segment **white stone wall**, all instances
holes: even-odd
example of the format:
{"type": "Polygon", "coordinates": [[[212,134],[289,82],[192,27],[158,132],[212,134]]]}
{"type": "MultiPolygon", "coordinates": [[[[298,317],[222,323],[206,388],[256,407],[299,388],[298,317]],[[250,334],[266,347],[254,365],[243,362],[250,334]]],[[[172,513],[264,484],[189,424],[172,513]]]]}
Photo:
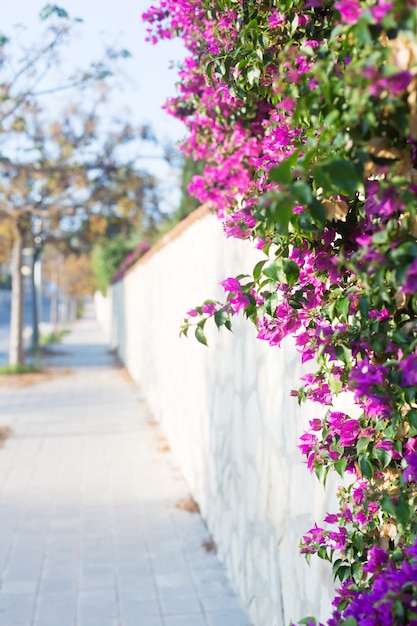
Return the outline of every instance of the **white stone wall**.
{"type": "Polygon", "coordinates": [[[95,308],[96,318],[108,338],[111,336],[112,330],[112,317],[111,294],[111,289],[106,297],[104,297],[101,292],[97,291],[94,295],[94,304],[95,308]]]}
{"type": "Polygon", "coordinates": [[[297,551],[300,537],[333,508],[331,499],[322,486],[309,473],[297,448],[298,438],[309,420],[318,413],[314,405],[299,408],[295,399],[289,396],[290,390],[298,386],[302,372],[299,355],[288,341],[282,349],[272,348],[257,339],[255,328],[246,320],[236,319],[233,333],[208,327],[209,348],[192,339],[179,338],[179,327],[185,312],[209,297],[221,297],[222,291],[218,283],[225,278],[251,269],[258,254],[249,243],[225,238],[220,223],[211,215],[205,214],[155,253],[140,263],[112,288],[112,341],[135,381],[140,385],[156,418],[160,420],[192,493],[199,505],[231,579],[247,608],[254,626],[283,626],[306,615],[315,615],[324,620],[329,614],[333,590],[329,566],[314,558],[310,569],[297,551]]]}

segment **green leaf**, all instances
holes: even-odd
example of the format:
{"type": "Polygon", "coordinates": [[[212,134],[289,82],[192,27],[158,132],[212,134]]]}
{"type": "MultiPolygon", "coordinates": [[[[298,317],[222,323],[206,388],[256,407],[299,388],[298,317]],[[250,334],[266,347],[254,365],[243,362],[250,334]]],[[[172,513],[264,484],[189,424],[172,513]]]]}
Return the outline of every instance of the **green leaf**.
{"type": "Polygon", "coordinates": [[[298,621],[299,626],[300,625],[307,626],[310,624],[312,624],[316,625],[317,623],[316,619],[314,617],[310,616],[306,617],[305,617],[298,621]]]}
{"type": "Polygon", "coordinates": [[[383,511],[395,518],[396,518],[396,510],[395,506],[389,496],[386,495],[382,498],[381,503],[381,507],[383,511]]]}
{"type": "MultiPolygon", "coordinates": [[[[323,204],[315,199],[314,198],[312,202],[309,206],[309,211],[315,222],[316,226],[320,227],[324,227],[326,220],[325,209],[323,204]]],[[[300,218],[303,216],[301,214],[300,218]]],[[[301,218],[300,221],[301,223],[301,218]]]]}
{"type": "Polygon", "coordinates": [[[340,298],[338,299],[336,303],[336,309],[340,315],[344,317],[345,318],[348,316],[349,312],[350,302],[348,296],[344,296],[346,297],[340,298]]]}
{"type": "Polygon", "coordinates": [[[262,270],[267,261],[266,259],[258,262],[255,266],[253,270],[253,277],[255,281],[258,281],[260,278],[262,274],[262,270]]]}
{"type": "Polygon", "coordinates": [[[345,562],[341,559],[336,559],[333,564],[332,569],[334,579],[337,577],[337,573],[341,566],[345,562]]]}
{"type": "Polygon", "coordinates": [[[370,303],[369,296],[361,296],[359,300],[359,310],[361,313],[363,317],[367,317],[369,312],[370,307],[370,303]]]}
{"type": "Polygon", "coordinates": [[[206,66],[205,70],[210,82],[213,82],[213,73],[215,68],[215,64],[214,61],[210,61],[206,66]]]}
{"type": "Polygon", "coordinates": [[[363,183],[362,168],[360,164],[344,159],[332,159],[334,160],[324,162],[316,166],[313,170],[313,176],[319,186],[323,187],[325,193],[333,192],[353,196],[357,190],[363,183]]]}
{"type": "Polygon", "coordinates": [[[189,326],[187,325],[188,326],[181,327],[179,335],[180,335],[180,338],[183,334],[186,338],[188,335],[189,326]]]}
{"type": "Polygon", "coordinates": [[[278,306],[278,294],[276,290],[265,297],[266,309],[269,315],[274,316],[277,308],[278,306]]]}
{"type": "Polygon", "coordinates": [[[300,269],[297,263],[293,261],[288,259],[283,259],[283,269],[288,284],[292,286],[296,283],[299,277],[300,273],[300,269]]]}
{"type": "Polygon", "coordinates": [[[390,253],[390,257],[396,262],[413,261],[417,256],[417,243],[415,242],[407,241],[393,248],[390,253]]]}
{"type": "Polygon", "coordinates": [[[259,82],[259,79],[261,75],[261,71],[259,67],[254,67],[250,68],[247,74],[247,78],[250,85],[254,85],[254,84],[259,82]]]}
{"type": "Polygon", "coordinates": [[[324,471],[324,466],[321,464],[320,464],[316,466],[315,471],[316,477],[319,479],[317,480],[322,480],[324,471]]]}
{"type": "Polygon", "coordinates": [[[341,626],[358,626],[357,624],[357,620],[352,616],[348,616],[341,624],[341,626]]]}
{"type": "Polygon", "coordinates": [[[195,330],[195,336],[200,343],[207,346],[208,345],[206,337],[202,328],[198,326],[197,326],[195,330]]]}
{"type": "Polygon", "coordinates": [[[298,152],[294,152],[292,155],[283,161],[277,166],[273,168],[269,172],[269,179],[274,182],[280,184],[289,184],[293,180],[293,176],[292,171],[297,163],[298,157],[298,152]]]}
{"type": "Polygon", "coordinates": [[[336,395],[338,395],[342,389],[343,387],[343,383],[333,375],[330,375],[329,378],[328,382],[330,390],[336,395]]]}
{"type": "Polygon", "coordinates": [[[359,463],[362,474],[365,478],[372,479],[374,474],[374,470],[372,465],[368,459],[366,457],[362,456],[360,459],[359,463]]]}
{"type": "Polygon", "coordinates": [[[347,464],[347,460],[345,458],[341,458],[334,463],[334,467],[337,473],[343,478],[346,468],[347,464]]]}
{"type": "Polygon", "coordinates": [[[417,428],[417,410],[413,409],[411,409],[407,414],[407,419],[410,424],[413,428],[417,428]]]}
{"type": "Polygon", "coordinates": [[[369,443],[370,439],[366,437],[362,437],[358,439],[356,446],[357,453],[360,453],[364,451],[367,447],[369,443]]]}
{"type": "Polygon", "coordinates": [[[372,36],[367,24],[366,20],[360,17],[356,23],[353,29],[355,36],[360,43],[364,45],[372,43],[372,36]]]}
{"type": "Polygon", "coordinates": [[[351,569],[349,565],[347,565],[339,568],[337,576],[341,582],[344,582],[350,578],[351,574],[351,569]]]}
{"type": "Polygon", "coordinates": [[[266,277],[271,279],[277,282],[283,282],[285,276],[283,272],[282,267],[280,263],[271,263],[266,267],[264,268],[263,273],[266,277]]]}
{"type": "Polygon", "coordinates": [[[411,515],[414,515],[414,509],[410,510],[408,503],[401,497],[395,506],[396,514],[396,519],[404,526],[406,526],[410,520],[411,515]]]}
{"type": "Polygon", "coordinates": [[[387,229],[384,229],[377,232],[372,235],[372,240],[374,244],[381,244],[388,243],[389,239],[390,239],[390,235],[387,229]]]}
{"type": "Polygon", "coordinates": [[[224,310],[219,310],[214,313],[214,320],[218,328],[219,328],[227,323],[226,322],[229,318],[229,314],[224,310]]]}
{"type": "Polygon", "coordinates": [[[305,206],[309,205],[312,201],[313,197],[312,198],[312,193],[310,187],[306,182],[300,180],[296,180],[291,186],[290,191],[300,204],[305,206]]]}
{"type": "Polygon", "coordinates": [[[388,466],[392,459],[393,454],[391,450],[385,450],[382,448],[374,448],[373,453],[374,457],[378,459],[384,469],[388,466]]]}

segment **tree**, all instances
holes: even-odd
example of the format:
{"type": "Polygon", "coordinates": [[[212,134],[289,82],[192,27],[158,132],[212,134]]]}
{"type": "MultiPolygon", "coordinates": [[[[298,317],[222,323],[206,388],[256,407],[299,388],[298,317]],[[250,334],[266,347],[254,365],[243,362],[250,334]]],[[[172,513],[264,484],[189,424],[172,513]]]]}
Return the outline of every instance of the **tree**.
{"type": "Polygon", "coordinates": [[[51,320],[54,326],[54,331],[58,330],[59,313],[58,308],[60,295],[67,303],[68,319],[71,321],[75,319],[77,311],[84,297],[93,295],[98,286],[92,268],[90,253],[63,253],[60,244],[53,243],[46,245],[43,251],[42,270],[43,284],[48,286],[47,292],[51,299],[51,320]]]}
{"type": "MultiPolygon", "coordinates": [[[[35,92],[35,86],[42,82],[46,70],[56,69],[56,56],[60,47],[69,35],[74,24],[63,9],[47,6],[41,17],[53,21],[46,31],[46,43],[30,48],[17,71],[10,77],[4,79],[0,87],[0,129],[0,217],[12,225],[14,233],[12,260],[13,287],[12,302],[10,363],[14,365],[23,361],[22,331],[22,283],[21,270],[23,245],[34,249],[34,262],[38,258],[45,243],[55,241],[64,242],[68,250],[88,250],[97,235],[121,232],[126,236],[135,228],[156,220],[155,180],[137,167],[135,156],[138,142],[152,138],[147,127],[136,129],[127,123],[119,122],[105,123],[100,117],[100,107],[104,106],[110,72],[104,62],[95,63],[79,77],[75,76],[64,83],[53,84],[40,92],[35,92]],[[82,98],[91,106],[67,105],[60,118],[50,121],[41,101],[44,94],[71,88],[86,89],[88,84],[91,88],[82,98]]],[[[2,42],[4,55],[0,70],[7,75],[6,48],[8,42],[5,38],[2,42]]],[[[35,319],[34,338],[36,343],[38,333],[35,319]]],[[[119,56],[112,52],[112,61],[119,56]]]]}
{"type": "Polygon", "coordinates": [[[134,247],[132,243],[127,240],[124,236],[119,235],[111,239],[102,240],[97,242],[93,249],[91,258],[93,271],[96,278],[97,286],[103,295],[106,295],[108,287],[116,271],[120,264],[127,255],[133,251],[134,247]]]}

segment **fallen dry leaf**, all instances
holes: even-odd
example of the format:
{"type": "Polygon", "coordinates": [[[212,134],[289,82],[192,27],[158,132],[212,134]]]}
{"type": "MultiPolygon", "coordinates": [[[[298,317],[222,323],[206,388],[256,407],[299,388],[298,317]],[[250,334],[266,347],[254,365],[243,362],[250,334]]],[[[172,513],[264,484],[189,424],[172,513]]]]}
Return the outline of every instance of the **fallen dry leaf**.
{"type": "Polygon", "coordinates": [[[200,511],[199,505],[194,500],[190,495],[188,498],[182,499],[177,502],[175,506],[180,509],[183,510],[187,511],[191,513],[199,513],[200,511]]]}
{"type": "Polygon", "coordinates": [[[7,426],[0,426],[0,446],[1,448],[4,444],[4,442],[12,433],[13,432],[11,428],[7,426]]]}

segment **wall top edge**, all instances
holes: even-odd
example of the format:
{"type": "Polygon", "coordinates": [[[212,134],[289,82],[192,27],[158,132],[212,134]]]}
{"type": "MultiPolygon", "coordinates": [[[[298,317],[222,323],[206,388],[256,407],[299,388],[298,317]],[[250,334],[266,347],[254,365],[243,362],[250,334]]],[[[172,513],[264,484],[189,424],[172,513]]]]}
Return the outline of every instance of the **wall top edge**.
{"type": "Polygon", "coordinates": [[[160,250],[168,245],[178,237],[197,221],[202,219],[211,213],[207,203],[195,210],[182,220],[171,230],[167,233],[153,246],[131,266],[126,271],[121,278],[111,283],[116,284],[121,281],[138,266],[145,263],[160,250]]]}

